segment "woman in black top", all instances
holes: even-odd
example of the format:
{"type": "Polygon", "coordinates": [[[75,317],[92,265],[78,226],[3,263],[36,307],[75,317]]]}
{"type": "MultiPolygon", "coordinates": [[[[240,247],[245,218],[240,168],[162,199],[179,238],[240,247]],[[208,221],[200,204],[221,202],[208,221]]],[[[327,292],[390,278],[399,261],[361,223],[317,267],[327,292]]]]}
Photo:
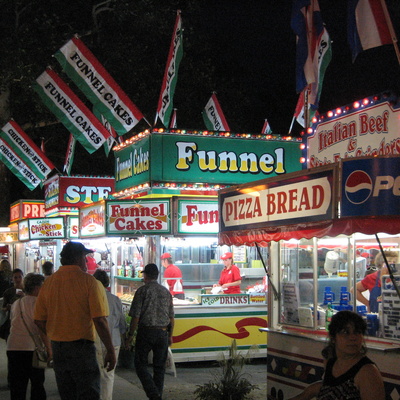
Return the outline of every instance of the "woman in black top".
{"type": "Polygon", "coordinates": [[[365,356],[366,350],[364,343],[364,337],[367,327],[365,321],[356,313],[349,311],[340,311],[332,317],[332,320],[329,326],[329,337],[330,343],[323,351],[323,356],[327,359],[324,377],[323,381],[317,382],[311,385],[307,388],[299,395],[291,399],[294,400],[307,400],[315,398],[319,400],[334,400],[338,399],[359,400],[384,400],[385,396],[383,380],[377,367],[369,358],[365,356]]]}

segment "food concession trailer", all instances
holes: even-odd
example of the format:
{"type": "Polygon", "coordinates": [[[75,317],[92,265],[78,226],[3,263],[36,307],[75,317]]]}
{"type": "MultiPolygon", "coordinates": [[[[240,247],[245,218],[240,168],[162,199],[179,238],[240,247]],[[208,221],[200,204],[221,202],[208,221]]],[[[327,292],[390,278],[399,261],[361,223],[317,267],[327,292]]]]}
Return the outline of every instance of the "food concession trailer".
{"type": "MultiPolygon", "coordinates": [[[[230,248],[217,245],[219,215],[217,193],[223,187],[267,176],[281,175],[301,168],[301,140],[269,135],[234,134],[227,132],[168,130],[157,129],[139,134],[113,149],[115,153],[115,192],[112,199],[80,208],[80,239],[87,239],[120,237],[120,241],[111,245],[111,271],[113,292],[121,298],[125,307],[129,308],[137,287],[142,284],[140,271],[149,261],[161,266],[160,257],[165,252],[171,253],[173,262],[182,270],[185,300],[174,299],[176,321],[172,349],[175,361],[215,360],[223,350],[227,349],[235,338],[239,350],[249,350],[254,344],[259,347],[254,357],[266,357],[265,335],[259,329],[267,326],[267,311],[265,287],[263,281],[265,274],[256,250],[243,247],[234,248],[234,261],[240,269],[242,277],[241,293],[236,295],[214,295],[210,293],[211,286],[218,281],[223,266],[219,257],[230,248]]],[[[164,270],[160,267],[160,282],[164,283],[164,270]]]]}
{"type": "Polygon", "coordinates": [[[368,356],[378,365],[384,380],[387,399],[398,399],[400,395],[400,374],[398,369],[400,354],[400,301],[398,289],[400,281],[399,255],[400,251],[400,193],[399,121],[395,98],[374,96],[320,117],[307,138],[308,169],[276,178],[271,178],[219,191],[220,221],[219,244],[233,246],[266,246],[270,249],[267,263],[269,271],[270,287],[268,299],[268,331],[267,365],[268,393],[270,397],[284,400],[297,394],[311,383],[322,379],[324,369],[321,351],[327,344],[325,319],[328,302],[335,310],[350,309],[362,314],[368,325],[366,340],[368,356]],[[375,267],[373,263],[374,257],[382,249],[397,254],[395,265],[389,266],[393,276],[381,276],[382,291],[378,313],[369,313],[354,297],[356,283],[375,267]]]}

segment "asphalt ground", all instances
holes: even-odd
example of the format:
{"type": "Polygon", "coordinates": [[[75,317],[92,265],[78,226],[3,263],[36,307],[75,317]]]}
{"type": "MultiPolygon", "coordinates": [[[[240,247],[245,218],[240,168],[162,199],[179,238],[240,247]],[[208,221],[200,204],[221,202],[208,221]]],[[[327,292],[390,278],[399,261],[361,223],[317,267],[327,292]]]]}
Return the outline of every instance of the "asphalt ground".
{"type": "MultiPolygon", "coordinates": [[[[197,362],[179,363],[175,364],[176,372],[176,376],[174,376],[172,368],[168,370],[165,377],[164,400],[195,400],[194,392],[198,386],[206,383],[216,378],[220,372],[220,367],[216,362],[208,361],[197,362]]],[[[148,400],[138,379],[134,369],[122,367],[118,364],[116,371],[113,396],[113,400],[123,400],[127,399],[142,400],[148,400]]],[[[250,364],[246,364],[242,371],[244,377],[250,381],[253,385],[257,385],[259,389],[253,390],[250,396],[254,400],[265,400],[267,397],[267,370],[265,358],[253,359],[250,364]]],[[[10,400],[10,393],[7,389],[7,362],[5,341],[0,338],[0,400],[10,400]]],[[[53,371],[52,369],[47,369],[46,374],[45,386],[47,393],[47,400],[60,400],[53,371]]],[[[29,387],[27,397],[29,400],[29,387]]]]}

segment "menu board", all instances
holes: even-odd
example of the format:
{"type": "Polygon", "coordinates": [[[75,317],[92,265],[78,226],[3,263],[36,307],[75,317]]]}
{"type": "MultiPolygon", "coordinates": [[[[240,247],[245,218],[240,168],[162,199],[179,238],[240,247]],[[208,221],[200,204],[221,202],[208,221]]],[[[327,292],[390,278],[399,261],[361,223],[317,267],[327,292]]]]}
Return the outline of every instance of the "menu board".
{"type": "MultiPolygon", "coordinates": [[[[386,275],[382,277],[382,288],[383,326],[383,336],[386,338],[400,339],[400,299],[392,281],[386,275]]],[[[400,275],[394,275],[395,282],[400,289],[400,275]]]]}
{"type": "Polygon", "coordinates": [[[284,321],[280,321],[289,324],[299,324],[299,314],[298,312],[300,304],[299,303],[299,290],[298,286],[294,283],[288,282],[282,283],[282,287],[283,313],[284,321]]]}

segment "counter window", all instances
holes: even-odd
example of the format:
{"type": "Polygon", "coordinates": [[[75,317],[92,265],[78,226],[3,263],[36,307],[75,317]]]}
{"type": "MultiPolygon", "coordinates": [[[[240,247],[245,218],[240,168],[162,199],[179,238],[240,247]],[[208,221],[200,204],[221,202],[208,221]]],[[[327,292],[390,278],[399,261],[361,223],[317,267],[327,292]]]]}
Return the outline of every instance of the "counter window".
{"type": "MultiPolygon", "coordinates": [[[[395,326],[400,320],[400,302],[386,266],[376,237],[357,234],[350,237],[340,236],[333,238],[324,238],[309,240],[280,241],[280,283],[281,291],[280,310],[280,320],[281,324],[296,325],[318,329],[327,329],[331,315],[340,310],[353,310],[365,317],[369,327],[369,334],[375,336],[400,338],[400,331],[395,326]],[[376,321],[373,326],[368,321],[376,321]],[[317,310],[316,316],[313,310],[317,310]]],[[[395,281],[400,281],[399,254],[400,241],[398,237],[381,234],[381,242],[390,270],[395,276],[395,281]]]]}

